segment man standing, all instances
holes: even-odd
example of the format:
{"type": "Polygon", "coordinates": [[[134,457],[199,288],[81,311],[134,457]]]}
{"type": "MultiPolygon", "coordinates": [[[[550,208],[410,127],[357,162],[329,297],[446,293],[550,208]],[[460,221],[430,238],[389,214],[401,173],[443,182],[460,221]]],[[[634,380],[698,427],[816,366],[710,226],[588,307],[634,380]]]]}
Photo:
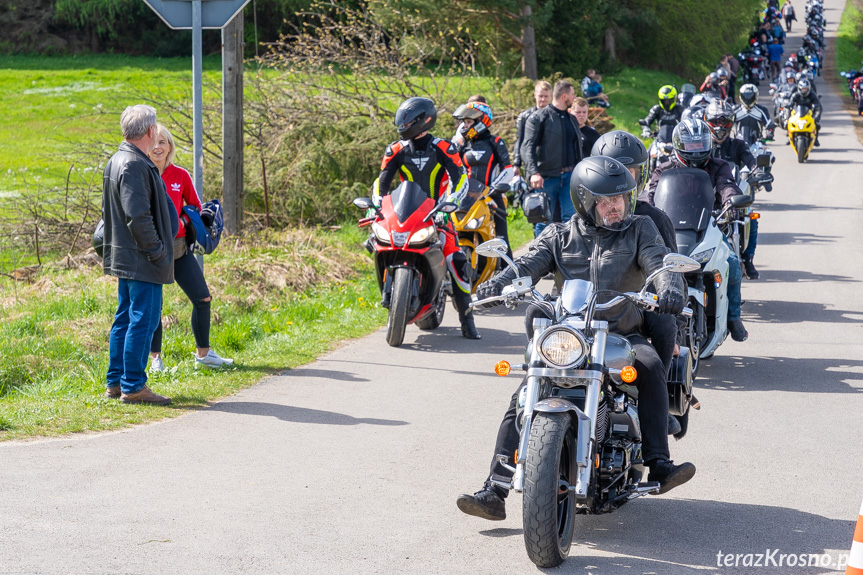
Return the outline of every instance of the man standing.
{"type": "Polygon", "coordinates": [[[523,164],[521,149],[524,139],[525,126],[529,117],[537,110],[547,107],[551,101],[552,87],[550,83],[544,80],[540,80],[535,84],[534,95],[536,106],[523,111],[517,116],[517,128],[515,146],[513,152],[513,165],[518,176],[523,164]]]}
{"type": "Polygon", "coordinates": [[[771,82],[777,82],[780,73],[782,69],[782,65],[784,50],[778,38],[774,38],[773,43],[767,47],[769,64],[769,77],[771,82]]]}
{"type": "MultiPolygon", "coordinates": [[[[583,157],[582,144],[583,138],[576,119],[568,111],[576,97],[572,84],[564,80],[560,80],[554,85],[551,105],[536,111],[527,120],[522,152],[523,160],[531,188],[540,189],[548,196],[553,212],[558,206],[561,216],[560,221],[567,221],[576,213],[569,192],[570,178],[574,167],[583,157]]],[[[537,237],[545,227],[545,222],[534,225],[534,232],[537,237]]]]}
{"type": "Polygon", "coordinates": [[[104,221],[104,273],[118,277],[118,307],[110,334],[106,398],[120,398],[125,403],[171,404],[171,399],[153,393],[147,386],[146,364],[152,336],[160,319],[162,299],[162,285],[173,282],[173,239],[178,231],[177,211],[171,205],[158,169],[148,156],[154,146],[157,127],[156,110],[149,105],[128,106],[121,115],[121,125],[124,141],[105,167],[103,178],[102,216],[104,221]]]}
{"type": "Polygon", "coordinates": [[[782,8],[781,12],[785,20],[786,28],[787,31],[790,32],[792,28],[792,22],[796,20],[796,17],[794,9],[792,5],[791,0],[786,0],[782,8]]]}

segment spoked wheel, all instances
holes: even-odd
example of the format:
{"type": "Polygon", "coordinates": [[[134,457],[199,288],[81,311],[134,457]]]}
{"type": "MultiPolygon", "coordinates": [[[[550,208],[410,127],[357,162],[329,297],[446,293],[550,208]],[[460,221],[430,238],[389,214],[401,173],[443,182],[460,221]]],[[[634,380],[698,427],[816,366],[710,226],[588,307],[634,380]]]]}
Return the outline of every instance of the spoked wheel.
{"type": "Polygon", "coordinates": [[[446,304],[446,289],[444,284],[442,284],[440,289],[435,307],[433,313],[421,320],[415,322],[418,327],[422,330],[433,330],[439,327],[445,314],[446,304]]]}
{"type": "Polygon", "coordinates": [[[575,495],[566,487],[575,485],[577,467],[574,460],[576,449],[576,436],[570,415],[565,413],[537,413],[531,427],[525,469],[525,485],[523,501],[523,520],[525,544],[529,558],[539,567],[547,568],[561,565],[568,556],[574,529],[575,495]]]}
{"type": "Polygon", "coordinates": [[[404,338],[407,322],[408,308],[410,304],[410,290],[413,277],[412,271],[408,268],[398,267],[395,271],[391,297],[391,301],[388,318],[386,339],[388,344],[393,347],[397,347],[401,345],[404,338]]]}

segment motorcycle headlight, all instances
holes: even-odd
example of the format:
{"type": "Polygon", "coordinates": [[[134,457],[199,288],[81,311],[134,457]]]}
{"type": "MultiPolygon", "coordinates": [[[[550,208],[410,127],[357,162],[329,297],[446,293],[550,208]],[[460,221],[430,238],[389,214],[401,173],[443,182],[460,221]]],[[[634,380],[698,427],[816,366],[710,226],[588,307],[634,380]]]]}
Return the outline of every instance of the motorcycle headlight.
{"type": "Polygon", "coordinates": [[[476,230],[481,226],[485,219],[485,215],[478,218],[471,218],[465,226],[465,230],[476,230]]]}
{"type": "Polygon", "coordinates": [[[412,245],[421,244],[427,241],[430,236],[434,233],[435,229],[433,225],[423,228],[412,234],[408,242],[408,243],[412,245]]]}
{"type": "Polygon", "coordinates": [[[388,232],[384,227],[379,224],[375,222],[376,223],[372,223],[372,230],[378,240],[384,243],[390,243],[390,236],[388,232]]]}
{"type": "Polygon", "coordinates": [[[692,255],[690,257],[699,263],[703,265],[707,263],[711,258],[714,252],[715,248],[710,248],[710,249],[699,252],[692,255]]]}
{"type": "Polygon", "coordinates": [[[588,346],[583,336],[575,329],[559,326],[546,330],[538,343],[540,355],[547,364],[557,368],[568,368],[576,366],[587,356],[588,346]]]}

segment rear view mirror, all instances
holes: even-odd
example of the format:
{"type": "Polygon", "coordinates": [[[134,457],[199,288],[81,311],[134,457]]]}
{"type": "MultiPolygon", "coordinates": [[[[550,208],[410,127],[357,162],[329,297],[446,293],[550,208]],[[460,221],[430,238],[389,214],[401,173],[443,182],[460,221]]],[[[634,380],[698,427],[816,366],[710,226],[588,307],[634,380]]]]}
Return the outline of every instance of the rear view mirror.
{"type": "Polygon", "coordinates": [[[672,267],[672,271],[680,273],[685,273],[701,269],[701,265],[695,260],[682,254],[672,253],[666,255],[663,260],[663,265],[672,267]]]}
{"type": "Polygon", "coordinates": [[[486,257],[497,258],[501,256],[501,254],[506,254],[508,247],[504,239],[498,238],[494,238],[483,243],[476,247],[476,253],[486,257]]]}
{"type": "Polygon", "coordinates": [[[457,204],[451,202],[447,202],[439,206],[437,211],[449,214],[455,212],[457,208],[457,204]]]}
{"type": "Polygon", "coordinates": [[[732,207],[737,208],[747,207],[751,205],[754,201],[754,197],[742,194],[740,195],[736,195],[730,198],[730,202],[732,207]]]}
{"type": "Polygon", "coordinates": [[[374,207],[373,203],[371,199],[367,197],[360,197],[354,199],[352,203],[357,207],[361,209],[370,209],[374,207]]]}

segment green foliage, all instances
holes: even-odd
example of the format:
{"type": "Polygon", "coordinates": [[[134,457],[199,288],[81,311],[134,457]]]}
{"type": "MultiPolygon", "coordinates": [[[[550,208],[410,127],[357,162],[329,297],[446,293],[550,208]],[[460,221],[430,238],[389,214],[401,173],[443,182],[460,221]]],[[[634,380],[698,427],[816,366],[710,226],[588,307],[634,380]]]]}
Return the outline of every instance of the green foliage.
{"type": "Polygon", "coordinates": [[[863,3],[859,0],[848,0],[842,15],[837,33],[835,59],[835,66],[838,71],[846,71],[852,69],[859,69],[863,64],[863,15],[863,3]]]}

